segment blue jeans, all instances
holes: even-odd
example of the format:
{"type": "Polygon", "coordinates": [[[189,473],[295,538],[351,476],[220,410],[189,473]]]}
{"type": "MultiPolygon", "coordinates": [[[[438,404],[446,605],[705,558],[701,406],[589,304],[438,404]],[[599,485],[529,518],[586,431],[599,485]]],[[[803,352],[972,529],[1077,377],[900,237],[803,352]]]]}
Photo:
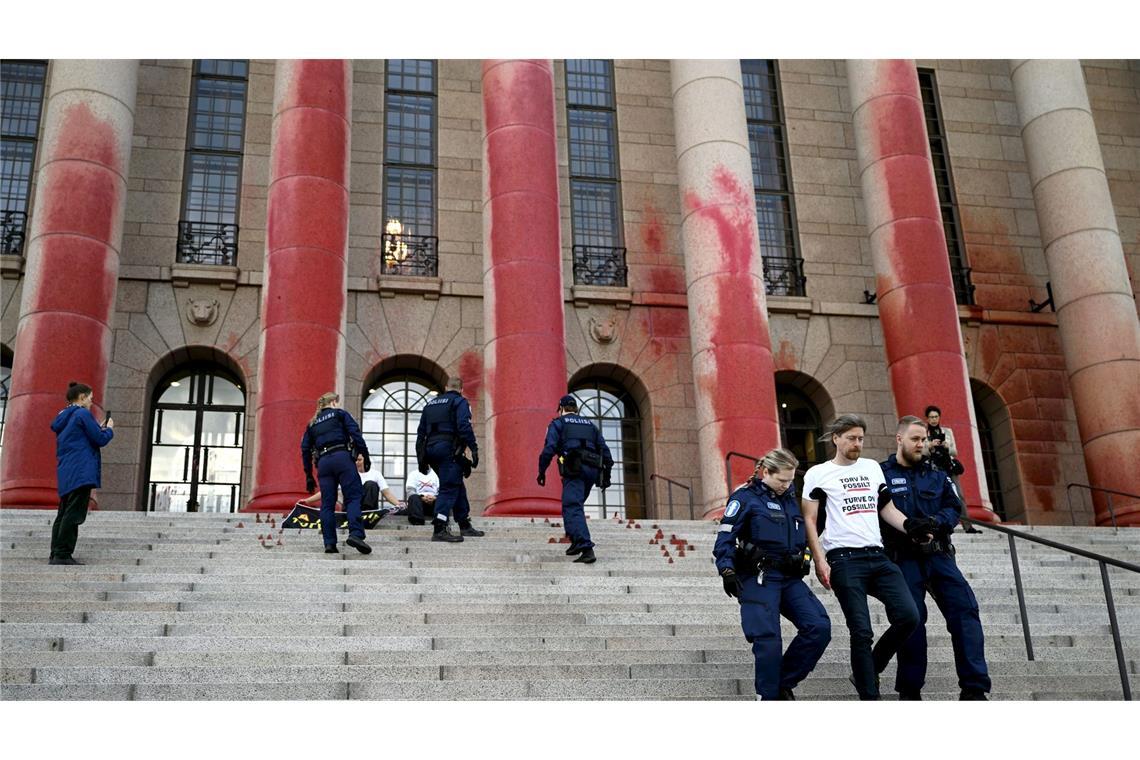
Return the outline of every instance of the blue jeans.
{"type": "Polygon", "coordinates": [[[787,578],[776,570],[767,570],[763,587],[758,583],[755,575],[741,576],[742,591],[740,597],[742,630],[751,644],[755,660],[755,686],[757,694],[764,700],[776,700],[781,689],[792,689],[812,671],[831,640],[831,624],[824,607],[800,578],[787,578]],[[781,657],[780,615],[787,618],[796,626],[798,633],[781,657]]]}
{"type": "Polygon", "coordinates": [[[448,441],[442,441],[428,446],[426,459],[439,476],[440,485],[434,508],[434,519],[445,524],[452,514],[460,524],[468,522],[470,509],[460,462],[454,453],[454,444],[448,441]]]}
{"type": "Polygon", "coordinates": [[[898,565],[920,613],[920,624],[898,651],[898,669],[895,687],[898,692],[919,692],[924,685],[927,667],[927,641],[925,625],[928,616],[925,598],[928,587],[945,620],[951,639],[960,689],[976,689],[989,693],[991,685],[984,653],[984,639],[977,600],[971,588],[962,575],[953,558],[945,554],[935,554],[924,558],[899,558],[898,565]]]}
{"type": "Polygon", "coordinates": [[[584,513],[584,503],[590,492],[596,479],[596,471],[584,466],[580,477],[563,477],[561,502],[564,530],[571,540],[571,547],[580,549],[591,548],[595,546],[591,539],[584,513]]]}
{"type": "Polygon", "coordinates": [[[831,584],[842,609],[850,635],[850,655],[856,689],[861,700],[875,700],[879,698],[878,676],[919,624],[918,610],[899,568],[878,548],[841,549],[830,550],[826,556],[831,569],[831,584]],[[867,600],[869,594],[884,604],[890,626],[880,637],[872,652],[873,633],[867,600]]]}
{"type": "Polygon", "coordinates": [[[349,536],[364,540],[365,534],[362,519],[361,503],[363,490],[361,481],[354,462],[347,450],[340,450],[321,456],[317,469],[321,496],[320,518],[323,540],[326,547],[337,545],[337,521],[335,515],[335,508],[338,484],[343,495],[345,512],[348,520],[349,536]]]}

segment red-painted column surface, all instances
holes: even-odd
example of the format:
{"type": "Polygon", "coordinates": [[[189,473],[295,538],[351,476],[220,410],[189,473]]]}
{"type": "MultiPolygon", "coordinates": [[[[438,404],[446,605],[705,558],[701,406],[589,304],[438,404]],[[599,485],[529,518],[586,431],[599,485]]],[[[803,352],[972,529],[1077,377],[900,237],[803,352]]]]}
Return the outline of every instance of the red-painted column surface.
{"type": "Polygon", "coordinates": [[[922,415],[926,405],[936,404],[943,410],[942,424],[954,430],[959,457],[966,470],[960,481],[971,518],[995,522],[982,472],[982,461],[946,245],[932,167],[917,74],[913,60],[851,60],[847,68],[862,189],[877,281],[878,305],[897,415],[922,415]]]}
{"type": "Polygon", "coordinates": [[[7,411],[0,494],[0,504],[8,508],[58,508],[55,438],[49,426],[58,411],[66,405],[65,394],[69,380],[91,385],[98,405],[105,391],[112,346],[111,320],[115,303],[138,70],[138,61],[57,60],[53,64],[45,120],[37,189],[34,204],[7,411]]]}
{"type": "Polygon", "coordinates": [[[277,64],[260,341],[253,496],[244,511],[287,511],[305,489],[298,442],[315,409],[316,399],[327,390],[342,392],[345,340],[351,93],[352,67],[346,60],[282,60],[277,64]]]}
{"type": "Polygon", "coordinates": [[[484,113],[484,296],[486,439],[481,445],[488,468],[488,498],[484,514],[530,516],[559,515],[561,510],[559,480],[552,464],[545,489],[536,486],[537,462],[549,421],[556,415],[557,402],[567,389],[558,190],[552,64],[547,60],[491,60],[484,62],[482,82],[484,113]]]}
{"type": "Polygon", "coordinates": [[[1098,491],[1093,495],[1097,525],[1123,525],[1140,526],[1140,498],[1121,494],[1140,494],[1140,326],[1119,230],[1080,60],[1036,60],[1013,61],[1011,74],[1022,130],[1022,137],[1053,294],[1065,360],[1090,486],[1120,492],[1112,496],[1111,512],[1107,491],[1098,491]]]}
{"type": "MultiPolygon", "coordinates": [[[[774,374],[753,186],[739,61],[674,60],[671,65],[679,181],[682,203],[682,229],[702,483],[702,513],[709,518],[719,514],[728,496],[725,467],[726,455],[734,451],[757,458],[780,444],[774,374]]],[[[733,458],[733,485],[742,481],[754,470],[751,462],[733,458]]]]}

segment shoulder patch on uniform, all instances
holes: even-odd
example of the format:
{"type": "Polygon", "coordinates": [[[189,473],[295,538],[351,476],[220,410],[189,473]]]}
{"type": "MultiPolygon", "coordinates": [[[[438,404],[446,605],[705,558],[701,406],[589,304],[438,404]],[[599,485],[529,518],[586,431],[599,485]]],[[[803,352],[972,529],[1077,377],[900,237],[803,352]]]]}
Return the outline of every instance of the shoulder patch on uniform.
{"type": "Polygon", "coordinates": [[[734,517],[739,511],[741,504],[739,500],[733,499],[727,505],[724,513],[724,517],[729,518],[734,517]]]}

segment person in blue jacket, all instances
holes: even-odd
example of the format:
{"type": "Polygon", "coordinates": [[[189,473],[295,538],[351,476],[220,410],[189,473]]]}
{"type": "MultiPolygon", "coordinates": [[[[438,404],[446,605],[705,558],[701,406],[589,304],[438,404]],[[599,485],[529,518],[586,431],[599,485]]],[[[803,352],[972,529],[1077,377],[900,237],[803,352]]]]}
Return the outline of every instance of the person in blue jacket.
{"type": "Polygon", "coordinates": [[[319,482],[321,497],[320,517],[322,534],[326,553],[337,553],[337,527],[335,513],[338,485],[344,498],[344,507],[350,529],[346,544],[363,554],[369,554],[372,550],[365,540],[361,503],[363,491],[355,459],[362,456],[365,471],[370,469],[371,463],[367,445],[355,420],[351,415],[339,407],[339,395],[333,392],[323,394],[318,400],[316,412],[301,438],[301,455],[308,493],[314,492],[319,482]],[[315,457],[318,475],[315,480],[311,469],[315,457]]]}
{"type": "Polygon", "coordinates": [[[545,488],[545,473],[554,457],[558,455],[558,469],[562,479],[562,495],[561,500],[564,529],[572,543],[565,553],[569,556],[577,555],[576,563],[593,564],[596,559],[584,511],[584,503],[595,483],[603,490],[609,487],[613,461],[611,453],[600,430],[594,423],[578,414],[578,402],[572,395],[565,395],[559,400],[558,416],[549,423],[542,451],[539,455],[537,484],[545,488]]]}
{"type": "Polygon", "coordinates": [[[433,468],[439,477],[439,490],[434,507],[432,541],[455,543],[464,541],[464,537],[482,537],[485,532],[474,527],[470,520],[470,509],[464,479],[479,463],[478,445],[471,422],[471,410],[469,402],[462,396],[462,378],[455,376],[448,379],[445,392],[425,403],[417,429],[416,451],[419,470],[424,476],[433,468]],[[448,523],[453,513],[460,529],[458,536],[448,531],[448,523]],[[468,449],[472,455],[469,461],[464,455],[468,449]]]}
{"type": "Polygon", "coordinates": [[[825,609],[803,580],[811,567],[805,526],[793,483],[798,460],[786,449],[773,449],[760,460],[752,477],[730,495],[714,545],[715,564],[727,595],[739,599],[742,629],[755,657],[755,686],[758,700],[795,700],[793,689],[813,670],[831,640],[831,623],[825,609]],[[781,613],[794,624],[798,632],[781,657],[781,613]]]}
{"type": "Polygon", "coordinates": [[[92,490],[101,486],[101,450],[113,437],[113,420],[108,416],[102,425],[98,424],[90,410],[93,400],[93,389],[86,384],[70,382],[66,396],[69,405],[61,410],[50,426],[57,437],[57,482],[60,504],[56,518],[53,524],[49,563],[53,565],[81,565],[72,556],[77,542],[79,526],[85,522],[92,490]]]}
{"type": "Polygon", "coordinates": [[[892,528],[881,526],[886,553],[900,568],[920,614],[920,624],[897,652],[898,664],[895,687],[901,700],[920,700],[927,670],[926,595],[928,589],[945,618],[951,640],[962,700],[985,700],[991,684],[984,652],[984,640],[977,599],[956,564],[950,535],[959,521],[961,505],[950,477],[922,455],[927,436],[927,426],[917,417],[907,416],[900,419],[896,435],[897,452],[880,462],[893,504],[909,518],[924,522],[926,535],[933,539],[919,542],[892,528]]]}

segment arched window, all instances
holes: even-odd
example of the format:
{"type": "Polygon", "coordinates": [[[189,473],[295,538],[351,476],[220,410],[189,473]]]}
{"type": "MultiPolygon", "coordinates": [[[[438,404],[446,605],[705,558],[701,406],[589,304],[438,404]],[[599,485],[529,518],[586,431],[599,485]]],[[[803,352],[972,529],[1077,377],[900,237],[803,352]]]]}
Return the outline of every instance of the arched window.
{"type": "Polygon", "coordinates": [[[823,431],[819,411],[805,393],[796,387],[777,382],[777,405],[779,417],[781,445],[794,453],[800,463],[797,469],[797,488],[802,485],[802,477],[808,468],[826,459],[826,449],[816,441],[823,431]]]}
{"type": "Polygon", "coordinates": [[[195,363],[174,369],[158,383],[152,399],[147,478],[148,486],[147,511],[233,512],[239,504],[245,419],[245,394],[241,380],[215,364],[195,363]]]}
{"type": "Polygon", "coordinates": [[[981,449],[984,474],[993,510],[1004,521],[1006,517],[1006,513],[992,425],[975,396],[974,401],[974,408],[981,449]]]}
{"type": "Polygon", "coordinates": [[[616,386],[598,380],[587,380],[571,393],[578,401],[580,414],[599,426],[614,459],[611,487],[604,491],[595,486],[585,504],[586,513],[594,517],[641,517],[645,515],[645,486],[644,459],[641,442],[641,418],[635,402],[629,393],[616,386]]]}
{"type": "Polygon", "coordinates": [[[362,432],[366,441],[374,467],[381,463],[383,476],[397,497],[404,498],[406,480],[411,469],[417,466],[415,451],[416,433],[422,409],[427,402],[441,392],[437,383],[422,374],[402,373],[397,375],[389,375],[365,391],[361,421],[362,432]]]}
{"type": "MultiPolygon", "coordinates": [[[[1021,488],[1012,421],[1004,401],[995,391],[980,381],[971,379],[970,383],[982,457],[981,463],[992,507],[997,515],[1004,521],[1025,519],[1024,495],[1021,488]]],[[[967,444],[955,430],[959,448],[967,444]]]]}
{"type": "Polygon", "coordinates": [[[6,409],[8,401],[10,387],[13,355],[6,347],[0,347],[0,455],[2,455],[3,435],[6,416],[6,409]]]}

